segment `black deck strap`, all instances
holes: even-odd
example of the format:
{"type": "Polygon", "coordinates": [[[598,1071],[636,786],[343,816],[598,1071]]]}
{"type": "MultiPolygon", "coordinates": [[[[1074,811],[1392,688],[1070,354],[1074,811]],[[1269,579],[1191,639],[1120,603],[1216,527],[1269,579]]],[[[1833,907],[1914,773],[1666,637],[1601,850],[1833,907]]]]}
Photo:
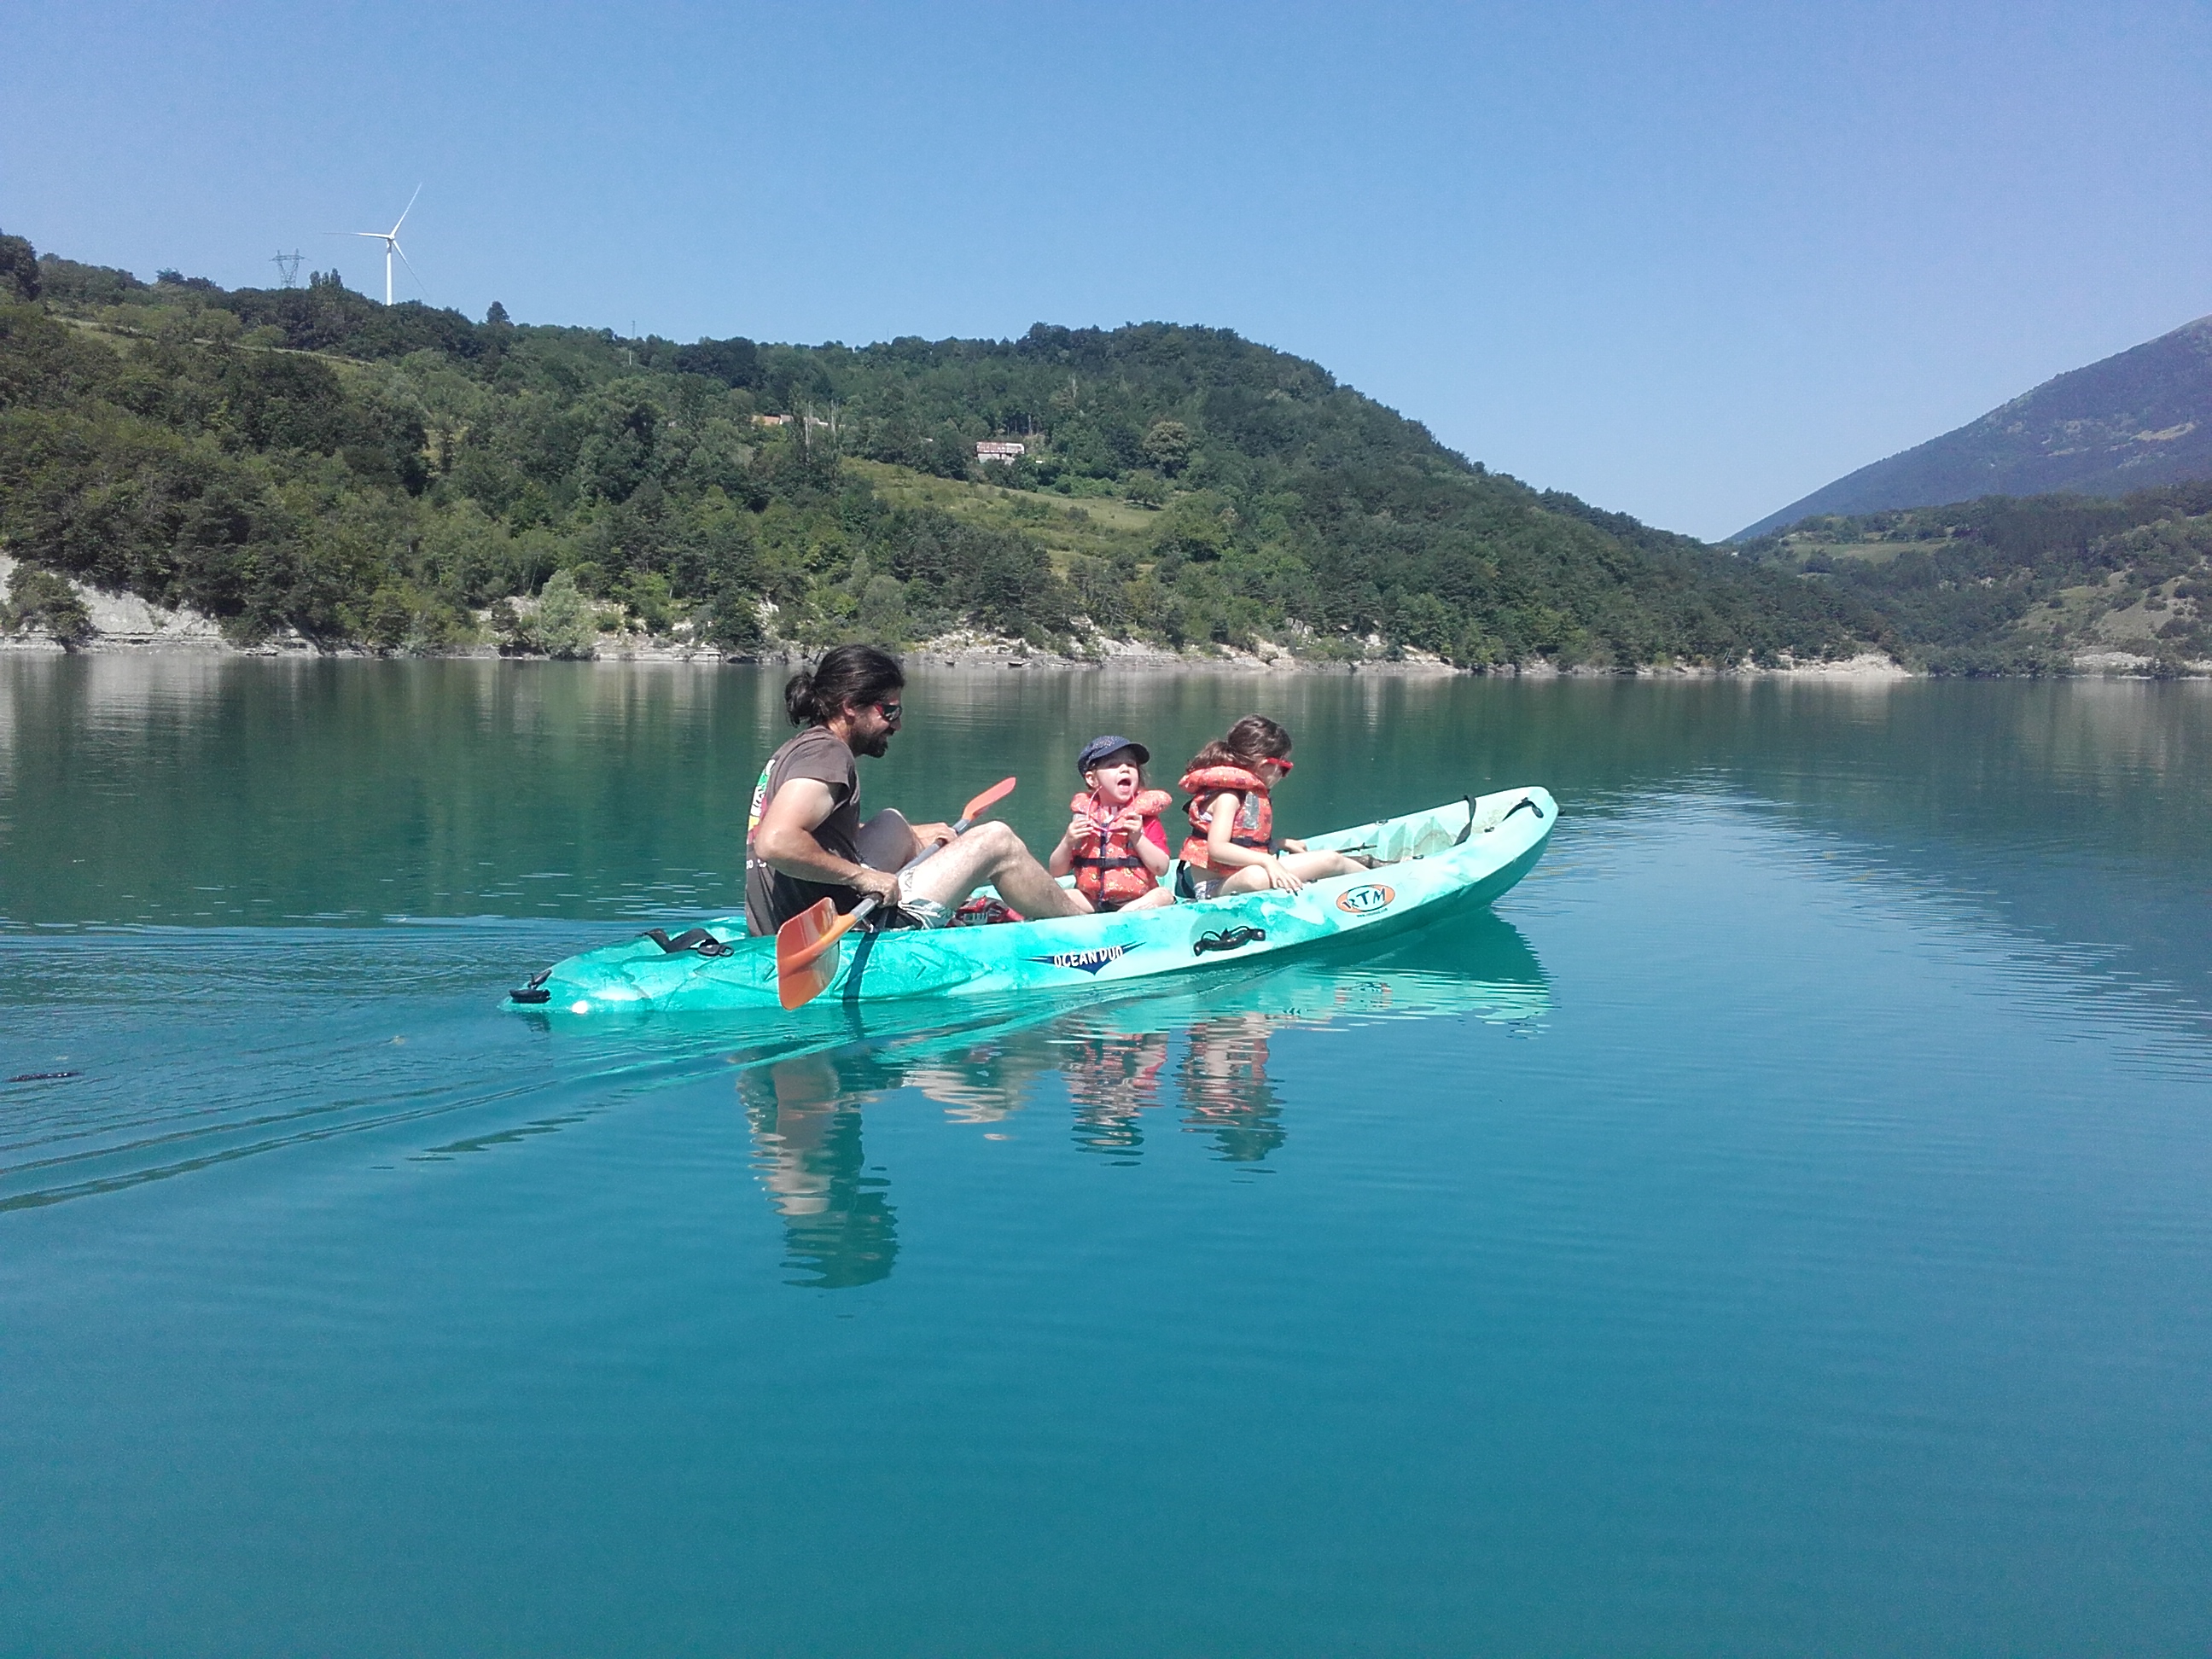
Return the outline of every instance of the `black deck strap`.
{"type": "Polygon", "coordinates": [[[732,947],[719,939],[704,927],[694,927],[672,938],[661,928],[647,929],[641,936],[650,939],[660,946],[664,953],[675,954],[695,950],[703,957],[713,958],[732,955],[732,947]]]}
{"type": "Polygon", "coordinates": [[[552,970],[549,968],[531,979],[526,986],[509,992],[510,1000],[519,1004],[533,1006],[544,1004],[550,1001],[551,994],[542,987],[552,970]]]}
{"type": "Polygon", "coordinates": [[[1194,956],[1209,952],[1234,951],[1253,943],[1264,940],[1267,935],[1264,930],[1256,927],[1239,926],[1205,934],[1193,943],[1194,956]]]}
{"type": "Polygon", "coordinates": [[[873,949],[883,931],[879,927],[868,927],[860,929],[858,944],[846,976],[843,1000],[848,1005],[857,1006],[860,997],[865,972],[873,949]]]}
{"type": "Polygon", "coordinates": [[[1470,838],[1474,828],[1475,815],[1471,795],[1463,798],[1468,807],[1469,816],[1467,823],[1451,845],[1457,846],[1464,843],[1470,838]]]}
{"type": "Polygon", "coordinates": [[[1507,811],[1500,821],[1501,825],[1519,811],[1525,809],[1534,812],[1540,821],[1544,816],[1542,809],[1535,804],[1532,797],[1524,797],[1507,811]]]}

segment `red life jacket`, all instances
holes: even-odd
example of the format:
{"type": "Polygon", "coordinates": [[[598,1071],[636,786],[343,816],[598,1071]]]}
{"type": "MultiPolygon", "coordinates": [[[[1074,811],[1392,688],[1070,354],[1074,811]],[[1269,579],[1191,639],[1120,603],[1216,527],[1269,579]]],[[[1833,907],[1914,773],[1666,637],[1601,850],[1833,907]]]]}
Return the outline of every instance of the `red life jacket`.
{"type": "MultiPolygon", "coordinates": [[[[1138,854],[1134,842],[1146,833],[1141,826],[1133,836],[1128,831],[1109,829],[1102,831],[1096,822],[1101,806],[1091,793],[1077,793],[1070,802],[1070,811],[1086,814],[1093,825],[1089,834],[1071,840],[1071,854],[1076,888],[1098,907],[1117,908],[1143,896],[1158,884],[1138,854]]],[[[1173,804],[1166,791],[1140,790],[1130,804],[1147,820],[1155,819],[1173,804]]]]}
{"type": "Polygon", "coordinates": [[[1241,797],[1230,838],[1232,844],[1258,851],[1272,851],[1273,817],[1268,784],[1255,773],[1237,766],[1214,766],[1192,770],[1181,780],[1179,787],[1193,797],[1186,806],[1192,830],[1179,855],[1186,865],[1206,869],[1211,813],[1208,803],[1220,793],[1233,793],[1241,797]]]}

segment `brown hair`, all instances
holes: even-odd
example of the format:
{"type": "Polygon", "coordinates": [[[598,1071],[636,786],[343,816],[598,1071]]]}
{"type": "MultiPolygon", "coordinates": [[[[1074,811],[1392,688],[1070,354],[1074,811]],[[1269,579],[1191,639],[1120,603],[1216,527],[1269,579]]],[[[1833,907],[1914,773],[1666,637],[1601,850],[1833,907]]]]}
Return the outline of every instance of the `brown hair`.
{"type": "Polygon", "coordinates": [[[1249,714],[1237,720],[1223,738],[1208,743],[1194,757],[1186,771],[1194,771],[1218,766],[1233,766],[1252,770],[1260,759],[1287,759],[1292,750],[1291,736],[1284,726],[1263,715],[1249,714]]]}
{"type": "Polygon", "coordinates": [[[847,708],[863,705],[902,689],[905,681],[898,660],[878,648],[860,643],[836,647],[823,656],[811,671],[802,670],[787,682],[785,690],[787,711],[793,725],[824,725],[847,708]]]}

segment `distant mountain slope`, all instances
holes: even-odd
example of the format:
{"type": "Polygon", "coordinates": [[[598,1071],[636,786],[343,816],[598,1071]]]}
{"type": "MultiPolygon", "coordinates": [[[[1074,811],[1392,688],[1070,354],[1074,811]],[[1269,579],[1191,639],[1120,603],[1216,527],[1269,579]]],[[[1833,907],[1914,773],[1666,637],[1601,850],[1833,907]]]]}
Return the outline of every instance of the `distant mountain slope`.
{"type": "Polygon", "coordinates": [[[1744,540],[1819,514],[1854,514],[1956,502],[1992,495],[2022,496],[2062,491],[2109,497],[2184,480],[2212,477],[2212,316],[2111,357],[2055,378],[1962,428],[1858,470],[1746,528],[1731,539],[1744,540]]]}
{"type": "Polygon", "coordinates": [[[1974,501],[1860,515],[1826,514],[1740,544],[1746,562],[1793,573],[1872,616],[1871,636],[1903,659],[1940,673],[2045,673],[2117,668],[2162,674],[2201,673],[2212,667],[2212,479],[2199,479],[2106,499],[2065,493],[2032,497],[1987,496],[1974,501]]]}

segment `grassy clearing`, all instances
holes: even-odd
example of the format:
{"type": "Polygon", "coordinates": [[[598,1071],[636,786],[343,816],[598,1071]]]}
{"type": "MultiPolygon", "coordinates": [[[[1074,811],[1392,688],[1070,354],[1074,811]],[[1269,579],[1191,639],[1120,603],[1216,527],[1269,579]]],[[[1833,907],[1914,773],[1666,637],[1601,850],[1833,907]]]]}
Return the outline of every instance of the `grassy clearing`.
{"type": "Polygon", "coordinates": [[[849,459],[843,465],[864,478],[894,507],[934,508],[979,526],[1024,532],[1043,544],[1060,564],[1073,552],[1106,556],[1122,552],[1146,555],[1160,514],[1116,499],[1073,501],[1051,495],[939,477],[889,463],[849,459]]]}
{"type": "Polygon", "coordinates": [[[1874,538],[1844,540],[1812,532],[1797,532],[1784,538],[1784,545],[1787,556],[1802,568],[1804,561],[1815,556],[1834,559],[1849,559],[1871,565],[1887,564],[1910,550],[1933,554],[1948,545],[1945,538],[1900,541],[1874,538]]]}

